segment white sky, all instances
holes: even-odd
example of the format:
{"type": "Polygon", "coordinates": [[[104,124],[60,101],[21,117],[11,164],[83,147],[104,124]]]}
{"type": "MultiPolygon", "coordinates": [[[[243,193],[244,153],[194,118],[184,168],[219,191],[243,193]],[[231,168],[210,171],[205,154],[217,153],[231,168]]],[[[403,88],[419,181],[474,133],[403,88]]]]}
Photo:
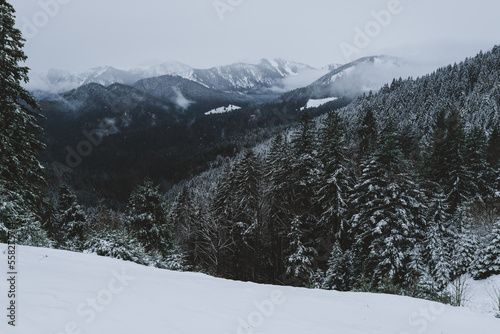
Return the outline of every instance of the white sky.
{"type": "Polygon", "coordinates": [[[175,59],[194,67],[203,68],[243,61],[255,62],[261,58],[282,58],[320,67],[330,63],[344,63],[362,56],[378,54],[413,57],[441,66],[474,55],[481,50],[487,51],[500,42],[500,2],[496,0],[399,0],[401,13],[392,15],[391,22],[377,32],[369,43],[347,60],[340,48],[342,42],[354,45],[355,27],[363,30],[374,19],[371,12],[387,9],[389,3],[397,0],[158,0],[7,0],[16,8],[19,28],[29,37],[25,49],[29,58],[27,65],[36,71],[44,71],[50,68],[81,70],[104,65],[122,68],[156,64],[175,59]],[[233,10],[224,12],[222,21],[214,6],[214,2],[228,6],[233,10]]]}

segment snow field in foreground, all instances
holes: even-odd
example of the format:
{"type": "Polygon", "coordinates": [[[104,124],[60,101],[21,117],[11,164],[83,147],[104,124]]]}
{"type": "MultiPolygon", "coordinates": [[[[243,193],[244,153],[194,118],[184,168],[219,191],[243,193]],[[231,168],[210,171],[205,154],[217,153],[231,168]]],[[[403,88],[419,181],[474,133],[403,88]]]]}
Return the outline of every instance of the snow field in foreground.
{"type": "MultiPolygon", "coordinates": [[[[459,334],[500,334],[500,320],[492,316],[465,308],[456,308],[426,301],[405,297],[377,294],[327,291],[264,285],[219,279],[196,273],[182,273],[141,266],[133,263],[87,254],[80,254],[56,250],[30,247],[17,247],[18,269],[16,327],[7,325],[7,301],[8,282],[4,278],[0,283],[0,300],[4,314],[0,318],[0,333],[47,334],[73,333],[110,334],[165,333],[250,334],[255,333],[288,334],[320,333],[359,334],[375,333],[386,334],[442,333],[459,334]]],[[[0,267],[7,276],[7,265],[6,244],[0,244],[0,267]]],[[[472,297],[469,302],[481,304],[472,297]]],[[[485,297],[476,291],[476,296],[485,297]]]]}

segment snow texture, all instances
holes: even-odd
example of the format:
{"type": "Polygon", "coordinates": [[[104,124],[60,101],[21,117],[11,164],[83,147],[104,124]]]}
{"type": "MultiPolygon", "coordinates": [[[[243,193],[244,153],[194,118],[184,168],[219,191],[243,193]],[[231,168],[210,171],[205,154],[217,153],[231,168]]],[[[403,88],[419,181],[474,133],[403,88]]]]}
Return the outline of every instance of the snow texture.
{"type": "MultiPolygon", "coordinates": [[[[174,272],[152,268],[114,259],[42,248],[18,247],[18,305],[17,324],[15,328],[8,325],[5,314],[0,322],[0,333],[53,333],[131,334],[142,333],[229,333],[261,333],[286,334],[321,333],[364,334],[376,333],[411,334],[416,333],[439,334],[443,333],[464,334],[496,334],[500,332],[500,321],[489,314],[478,313],[466,308],[457,308],[406,297],[365,293],[343,293],[331,291],[261,285],[213,278],[202,274],[174,272]]],[[[6,305],[7,280],[1,279],[0,286],[2,305],[6,305]]],[[[5,244],[0,244],[0,261],[6,265],[5,244]]]]}
{"type": "Polygon", "coordinates": [[[301,110],[303,110],[307,108],[316,108],[329,102],[333,101],[338,100],[338,97],[330,97],[332,98],[318,99],[309,99],[305,107],[302,107],[301,110]]]}
{"type": "Polygon", "coordinates": [[[237,110],[241,109],[241,107],[233,105],[228,105],[230,106],[225,106],[214,109],[211,110],[205,113],[205,115],[221,114],[226,113],[237,110]]]}

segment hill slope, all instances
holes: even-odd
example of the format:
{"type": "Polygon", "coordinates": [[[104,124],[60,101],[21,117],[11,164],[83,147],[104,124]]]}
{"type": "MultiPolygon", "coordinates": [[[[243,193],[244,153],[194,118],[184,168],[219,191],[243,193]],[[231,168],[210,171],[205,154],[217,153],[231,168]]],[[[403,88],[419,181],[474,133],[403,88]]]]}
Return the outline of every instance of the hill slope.
{"type": "MultiPolygon", "coordinates": [[[[0,325],[0,333],[90,333],[94,334],[109,333],[131,334],[142,333],[285,333],[290,334],[316,333],[368,334],[373,333],[439,333],[469,334],[474,333],[491,334],[500,332],[500,320],[462,308],[455,308],[421,300],[395,296],[363,293],[345,293],[261,285],[217,279],[200,274],[173,272],[151,268],[113,259],[40,248],[19,247],[18,326],[14,328],[7,326],[5,316],[0,325]]],[[[6,264],[5,245],[0,244],[0,261],[6,264]]],[[[7,280],[1,280],[0,291],[7,291],[7,280]]],[[[3,292],[2,303],[6,303],[3,292]]]]}

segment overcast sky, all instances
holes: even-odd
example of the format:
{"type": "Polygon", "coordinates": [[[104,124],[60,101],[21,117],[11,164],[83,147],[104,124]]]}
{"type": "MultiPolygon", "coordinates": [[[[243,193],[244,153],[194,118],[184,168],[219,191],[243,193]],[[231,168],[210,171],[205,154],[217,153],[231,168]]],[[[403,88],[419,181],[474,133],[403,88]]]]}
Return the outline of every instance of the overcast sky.
{"type": "Polygon", "coordinates": [[[243,61],[255,62],[261,58],[282,58],[321,67],[331,63],[344,63],[366,55],[384,54],[417,58],[436,65],[442,65],[474,55],[480,50],[487,51],[500,42],[500,1],[494,0],[459,1],[455,0],[227,0],[8,0],[16,9],[18,26],[28,39],[25,50],[29,58],[27,65],[36,71],[44,71],[50,68],[81,70],[104,65],[127,68],[176,60],[194,67],[203,68],[243,61]],[[373,12],[391,15],[380,15],[377,23],[373,12]]]}

